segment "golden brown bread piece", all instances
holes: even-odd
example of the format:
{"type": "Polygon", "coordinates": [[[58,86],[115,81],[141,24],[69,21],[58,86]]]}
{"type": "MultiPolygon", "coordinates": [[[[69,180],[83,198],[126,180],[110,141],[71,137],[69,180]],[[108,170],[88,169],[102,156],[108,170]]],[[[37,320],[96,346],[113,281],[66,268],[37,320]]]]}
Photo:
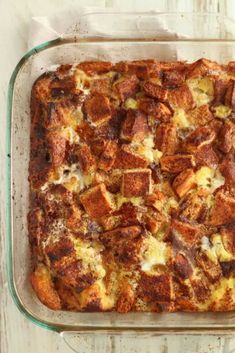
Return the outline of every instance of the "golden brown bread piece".
{"type": "Polygon", "coordinates": [[[149,169],[131,169],[133,170],[124,171],[123,175],[122,184],[122,193],[124,197],[134,197],[145,196],[145,195],[150,193],[151,191],[151,170],[149,169]]]}
{"type": "Polygon", "coordinates": [[[172,112],[169,107],[165,104],[161,102],[157,102],[153,99],[149,98],[140,98],[138,101],[138,105],[139,109],[145,113],[150,115],[154,117],[154,119],[164,122],[168,122],[169,121],[171,116],[172,116],[172,112]]]}
{"type": "Polygon", "coordinates": [[[168,99],[168,90],[157,84],[152,83],[151,81],[147,81],[146,83],[145,81],[143,88],[146,94],[151,97],[156,99],[161,102],[166,102],[168,99]]]}
{"type": "Polygon", "coordinates": [[[215,198],[215,202],[212,208],[211,213],[211,224],[216,225],[221,225],[234,222],[235,216],[235,198],[221,191],[216,194],[215,198]]]}
{"type": "Polygon", "coordinates": [[[182,85],[182,86],[169,90],[168,95],[169,102],[171,106],[172,107],[177,108],[181,108],[187,111],[193,108],[194,104],[193,97],[191,92],[189,88],[186,84],[182,85]]]}
{"type": "Polygon", "coordinates": [[[61,309],[61,304],[59,296],[57,292],[54,287],[51,277],[50,273],[47,268],[47,267],[41,264],[39,264],[37,268],[35,270],[31,275],[31,282],[32,286],[41,302],[49,307],[50,309],[57,310],[61,309]]]}
{"type": "Polygon", "coordinates": [[[81,194],[80,199],[80,200],[86,211],[92,218],[99,218],[111,212],[114,208],[114,204],[111,199],[106,189],[105,184],[102,183],[98,185],[93,187],[81,194]]]}
{"type": "Polygon", "coordinates": [[[165,171],[172,173],[178,173],[188,168],[194,167],[195,165],[194,159],[193,155],[187,154],[177,154],[173,155],[167,156],[162,157],[160,161],[162,170],[165,171]]]}
{"type": "Polygon", "coordinates": [[[127,111],[127,114],[122,126],[120,137],[120,138],[129,141],[133,141],[131,140],[137,141],[141,141],[147,134],[149,130],[148,127],[147,120],[147,116],[139,111],[137,110],[131,109],[127,111]]]}
{"type": "Polygon", "coordinates": [[[114,168],[127,169],[140,168],[144,168],[148,166],[148,162],[145,158],[134,152],[134,150],[129,145],[125,144],[123,144],[120,148],[117,153],[117,156],[114,164],[114,168]]]}
{"type": "Polygon", "coordinates": [[[150,60],[122,61],[118,63],[90,61],[74,65],[66,64],[39,77],[33,85],[31,100],[31,124],[29,178],[31,193],[28,219],[29,239],[32,256],[32,273],[30,277],[33,289],[41,302],[53,310],[98,311],[115,311],[122,313],[137,311],[167,312],[182,311],[235,311],[235,152],[235,102],[235,62],[222,65],[204,58],[193,63],[181,62],[165,62],[150,60]]]}
{"type": "Polygon", "coordinates": [[[158,126],[156,130],[155,141],[156,148],[163,152],[163,154],[168,155],[174,154],[176,152],[178,145],[177,129],[175,125],[169,122],[170,123],[163,123],[158,126]]]}
{"type": "Polygon", "coordinates": [[[111,119],[111,112],[110,103],[108,97],[105,96],[101,94],[96,93],[85,101],[85,106],[84,106],[88,119],[94,124],[98,126],[98,125],[103,123],[111,119]]]}
{"type": "Polygon", "coordinates": [[[173,187],[180,198],[184,196],[189,190],[195,186],[195,177],[194,173],[192,169],[186,169],[180,173],[174,180],[173,185],[173,187]]]}
{"type": "Polygon", "coordinates": [[[130,75],[132,76],[126,76],[120,81],[115,82],[114,86],[117,93],[121,101],[123,102],[129,97],[133,95],[137,92],[138,88],[138,80],[136,76],[134,75],[130,75]]]}

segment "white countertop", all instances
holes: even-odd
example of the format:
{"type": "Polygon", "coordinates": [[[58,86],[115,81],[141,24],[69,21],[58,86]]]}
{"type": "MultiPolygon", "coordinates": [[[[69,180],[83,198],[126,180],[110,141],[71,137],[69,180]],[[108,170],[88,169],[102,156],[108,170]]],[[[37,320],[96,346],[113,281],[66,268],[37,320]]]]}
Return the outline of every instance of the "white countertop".
{"type": "MultiPolygon", "coordinates": [[[[202,1],[178,0],[150,0],[143,2],[143,0],[79,0],[0,0],[0,47],[1,51],[0,58],[0,115],[1,119],[0,136],[0,147],[1,159],[0,177],[1,183],[0,192],[1,208],[0,219],[1,223],[0,228],[1,233],[0,244],[0,353],[7,353],[63,353],[71,352],[59,335],[36,326],[25,318],[18,310],[13,302],[7,287],[5,253],[5,222],[4,218],[5,208],[4,189],[5,173],[4,169],[5,147],[6,107],[7,85],[12,71],[18,61],[25,52],[27,47],[28,31],[28,25],[32,16],[41,16],[53,13],[58,9],[61,11],[71,5],[79,4],[79,6],[98,6],[107,7],[116,6],[127,9],[140,10],[154,9],[161,11],[203,11],[207,9],[211,11],[219,10],[226,13],[235,15],[234,0],[223,1],[215,0],[202,1]]],[[[77,342],[78,352],[95,353],[127,353],[131,352],[146,353],[223,353],[230,353],[235,352],[235,337],[204,336],[160,336],[154,341],[149,339],[147,346],[139,345],[132,350],[128,341],[124,344],[120,344],[120,340],[113,344],[103,345],[96,342],[89,348],[83,340],[77,342]]]]}

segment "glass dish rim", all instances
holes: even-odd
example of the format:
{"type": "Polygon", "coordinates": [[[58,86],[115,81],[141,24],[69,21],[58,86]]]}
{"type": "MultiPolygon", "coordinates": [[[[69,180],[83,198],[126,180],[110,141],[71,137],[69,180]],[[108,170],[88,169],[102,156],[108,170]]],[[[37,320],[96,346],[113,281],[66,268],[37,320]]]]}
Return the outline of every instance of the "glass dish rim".
{"type": "MultiPolygon", "coordinates": [[[[13,273],[13,245],[12,222],[12,177],[11,173],[12,167],[11,149],[12,135],[12,123],[11,119],[12,115],[13,99],[15,81],[20,70],[30,57],[42,51],[58,45],[69,43],[90,42],[108,42],[112,41],[151,42],[155,41],[162,42],[195,42],[206,41],[211,42],[215,41],[220,42],[235,42],[235,39],[195,39],[169,38],[165,39],[161,38],[128,38],[89,36],[87,37],[66,36],[50,40],[36,46],[31,49],[20,59],[12,73],[8,86],[7,100],[6,127],[6,182],[5,186],[6,198],[6,210],[5,214],[6,224],[6,245],[7,267],[7,272],[8,286],[12,297],[19,310],[24,316],[35,324],[46,329],[58,332],[70,330],[87,331],[92,330],[89,327],[60,325],[41,320],[28,311],[21,302],[16,289],[13,273]]],[[[190,326],[190,328],[181,327],[164,327],[164,329],[143,327],[137,328],[113,326],[114,327],[98,327],[94,326],[93,331],[118,332],[126,331],[155,332],[182,332],[180,333],[193,332],[210,331],[211,327],[196,327],[190,326]]],[[[142,12],[124,12],[128,15],[172,15],[179,16],[183,14],[189,14],[184,12],[179,13],[173,12],[168,13],[142,12]]],[[[214,326],[213,331],[224,330],[227,334],[235,331],[235,324],[224,328],[214,326]]],[[[203,15],[215,16],[221,15],[216,13],[203,13],[203,15]]],[[[98,14],[106,15],[106,12],[94,12],[87,15],[98,14]]],[[[111,14],[123,14],[123,12],[114,12],[111,14]]],[[[189,13],[196,17],[199,13],[189,13]]]]}

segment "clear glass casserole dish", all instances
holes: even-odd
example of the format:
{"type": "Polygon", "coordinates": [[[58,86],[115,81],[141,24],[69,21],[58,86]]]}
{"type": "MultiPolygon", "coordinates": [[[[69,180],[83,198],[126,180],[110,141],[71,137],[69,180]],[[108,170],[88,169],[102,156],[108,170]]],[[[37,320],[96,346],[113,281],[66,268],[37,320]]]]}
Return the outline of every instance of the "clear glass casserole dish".
{"type": "Polygon", "coordinates": [[[77,36],[70,35],[42,44],[28,52],[17,65],[12,75],[9,86],[7,120],[7,146],[8,150],[7,173],[7,236],[8,277],[11,293],[19,309],[28,319],[41,326],[58,332],[69,331],[84,333],[102,333],[106,335],[126,334],[135,336],[136,332],[153,336],[158,333],[199,333],[204,332],[217,333],[230,333],[235,331],[235,312],[221,313],[164,313],[160,314],[148,313],[129,313],[124,315],[116,313],[84,313],[56,311],[51,310],[39,302],[32,290],[28,278],[30,263],[30,257],[27,230],[28,196],[29,196],[28,177],[30,114],[30,97],[32,85],[36,78],[49,68],[55,65],[66,63],[74,63],[87,60],[106,60],[115,61],[154,58],[169,61],[182,60],[193,61],[203,57],[223,63],[230,61],[235,59],[235,40],[230,32],[234,25],[229,19],[213,14],[169,14],[125,13],[95,13],[87,15],[92,21],[92,15],[98,24],[96,36],[88,35],[85,30],[77,36]],[[155,24],[159,29],[159,25],[168,28],[158,35],[155,30],[155,24]],[[190,35],[176,34],[179,26],[190,35]],[[130,29],[122,31],[122,24],[130,29]],[[135,37],[135,30],[138,30],[138,38],[135,37]],[[110,34],[109,29],[111,24],[112,31],[110,34]]]}

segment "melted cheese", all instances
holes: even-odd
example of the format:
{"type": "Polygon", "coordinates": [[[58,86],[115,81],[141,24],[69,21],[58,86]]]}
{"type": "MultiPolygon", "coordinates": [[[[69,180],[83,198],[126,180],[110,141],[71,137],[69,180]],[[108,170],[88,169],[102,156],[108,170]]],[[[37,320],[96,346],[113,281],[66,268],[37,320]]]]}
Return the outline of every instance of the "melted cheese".
{"type": "Polygon", "coordinates": [[[144,240],[143,245],[143,251],[141,255],[141,269],[146,272],[151,271],[153,266],[158,265],[165,265],[168,259],[168,251],[167,247],[165,243],[156,239],[155,237],[151,236],[150,236],[144,240]]]}
{"type": "Polygon", "coordinates": [[[208,238],[204,236],[201,241],[201,249],[206,253],[210,260],[216,263],[219,261],[227,261],[234,260],[235,256],[226,251],[223,244],[222,239],[220,234],[214,234],[211,238],[211,244],[208,238]]]}
{"type": "Polygon", "coordinates": [[[201,106],[202,105],[207,104],[213,100],[214,91],[213,84],[212,80],[208,77],[206,77],[199,79],[200,78],[192,79],[188,80],[187,83],[190,89],[193,96],[195,102],[197,106],[201,106]]]}
{"type": "Polygon", "coordinates": [[[81,109],[81,107],[77,107],[76,110],[74,110],[71,114],[72,118],[76,121],[76,125],[79,125],[84,119],[83,113],[81,109]]]}
{"type": "Polygon", "coordinates": [[[124,106],[126,109],[137,109],[138,107],[138,103],[135,99],[131,98],[129,98],[125,101],[124,106]]]}
{"type": "Polygon", "coordinates": [[[167,201],[164,208],[165,208],[165,210],[167,214],[169,213],[171,208],[176,208],[178,207],[178,203],[176,199],[173,197],[169,197],[167,200],[167,201]]]}
{"type": "Polygon", "coordinates": [[[208,189],[212,192],[213,192],[218,188],[223,185],[224,185],[225,180],[224,178],[218,170],[215,171],[214,169],[204,166],[203,165],[195,174],[195,179],[198,186],[201,187],[208,189]]]}
{"type": "Polygon", "coordinates": [[[62,133],[64,137],[68,140],[70,144],[78,144],[80,141],[79,135],[77,133],[72,127],[65,127],[62,129],[62,133]]]}
{"type": "Polygon", "coordinates": [[[120,207],[121,209],[121,207],[124,203],[128,203],[129,202],[133,204],[135,206],[140,206],[143,202],[143,198],[141,197],[133,197],[127,198],[129,197],[124,197],[121,193],[117,194],[117,198],[116,201],[118,210],[120,207]]]}
{"type": "Polygon", "coordinates": [[[116,300],[115,293],[109,294],[107,294],[105,285],[103,280],[100,280],[96,282],[98,284],[100,291],[101,303],[101,307],[102,305],[103,310],[109,310],[114,307],[116,300]]]}
{"type": "Polygon", "coordinates": [[[176,124],[178,128],[187,128],[191,126],[190,122],[189,121],[186,113],[183,109],[179,108],[177,109],[175,109],[174,114],[172,118],[172,122],[176,124]]]}
{"type": "Polygon", "coordinates": [[[145,138],[142,142],[137,144],[135,143],[132,144],[133,147],[136,153],[140,155],[146,159],[151,163],[155,163],[158,164],[161,157],[163,153],[157,149],[154,149],[155,144],[154,143],[154,139],[153,135],[149,135],[149,136],[145,138]]]}
{"type": "Polygon", "coordinates": [[[201,186],[206,188],[210,187],[211,182],[214,175],[214,170],[208,167],[201,167],[195,174],[195,179],[198,186],[201,186]]]}
{"type": "Polygon", "coordinates": [[[215,117],[222,119],[223,119],[230,115],[232,110],[228,107],[224,105],[218,105],[218,106],[214,108],[214,113],[215,117]]]}
{"type": "Polygon", "coordinates": [[[222,240],[221,235],[219,234],[214,234],[212,237],[212,242],[213,246],[212,250],[220,261],[229,261],[235,259],[235,256],[225,250],[222,240]]]}
{"type": "MultiPolygon", "coordinates": [[[[233,278],[228,278],[230,279],[224,278],[222,278],[218,286],[213,291],[211,297],[211,301],[217,302],[223,299],[224,295],[228,289],[232,289],[234,292],[235,284],[235,279],[233,278]]],[[[233,295],[234,297],[234,294],[233,295]]]]}
{"type": "Polygon", "coordinates": [[[91,184],[93,180],[95,174],[83,175],[81,172],[80,168],[78,164],[73,164],[70,166],[64,166],[59,168],[54,172],[50,175],[50,178],[48,183],[44,184],[41,188],[42,191],[46,190],[50,183],[57,185],[61,184],[62,185],[70,191],[77,192],[81,191],[83,189],[91,184]]]}

